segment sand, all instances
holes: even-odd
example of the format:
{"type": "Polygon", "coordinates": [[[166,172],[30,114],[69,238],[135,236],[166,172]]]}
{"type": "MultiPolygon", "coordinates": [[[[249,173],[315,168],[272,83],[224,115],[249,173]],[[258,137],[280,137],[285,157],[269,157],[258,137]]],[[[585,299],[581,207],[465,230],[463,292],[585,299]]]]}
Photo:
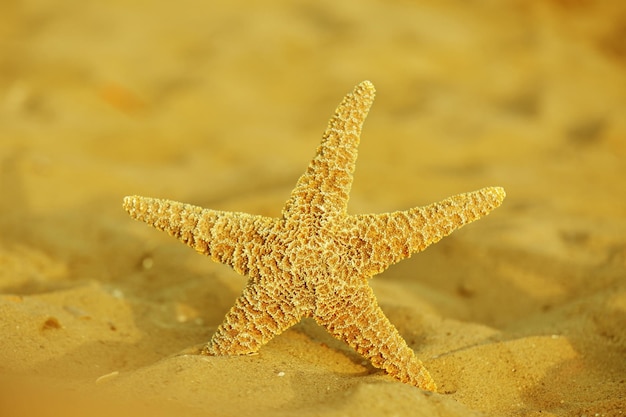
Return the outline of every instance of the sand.
{"type": "Polygon", "coordinates": [[[0,3],[0,415],[313,416],[626,416],[626,7],[621,2],[561,1],[287,2],[86,2],[25,0],[0,3]],[[307,319],[270,342],[255,356],[206,358],[183,353],[209,339],[245,283],[246,279],[145,225],[131,220],[121,208],[122,196],[134,194],[174,199],[213,208],[278,216],[289,192],[313,155],[331,112],[346,92],[366,78],[377,86],[378,98],[365,125],[349,209],[351,213],[384,212],[426,204],[458,193],[493,185],[505,186],[508,196],[502,208],[370,281],[384,311],[430,370],[442,392],[433,395],[392,380],[307,319]]]}

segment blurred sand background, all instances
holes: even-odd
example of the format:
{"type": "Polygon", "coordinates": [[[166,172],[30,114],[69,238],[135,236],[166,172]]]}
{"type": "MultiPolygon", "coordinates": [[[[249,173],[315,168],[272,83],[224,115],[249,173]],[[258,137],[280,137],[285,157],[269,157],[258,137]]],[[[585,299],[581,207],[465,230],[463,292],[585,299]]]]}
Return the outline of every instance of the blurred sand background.
{"type": "Polygon", "coordinates": [[[0,9],[0,415],[77,415],[346,416],[476,416],[626,416],[626,20],[626,3],[618,1],[555,0],[547,1],[316,1],[152,2],[115,0],[107,2],[3,0],[0,9]],[[183,350],[208,340],[245,283],[244,278],[145,225],[132,221],[121,208],[122,196],[135,194],[175,199],[208,207],[277,216],[291,189],[313,155],[330,115],[345,93],[365,78],[377,86],[377,99],[365,125],[349,210],[356,213],[402,210],[489,185],[503,185],[509,194],[502,208],[370,281],[383,309],[429,369],[442,391],[434,396],[391,380],[308,320],[300,323],[250,357],[216,358],[177,355],[183,350]]]}

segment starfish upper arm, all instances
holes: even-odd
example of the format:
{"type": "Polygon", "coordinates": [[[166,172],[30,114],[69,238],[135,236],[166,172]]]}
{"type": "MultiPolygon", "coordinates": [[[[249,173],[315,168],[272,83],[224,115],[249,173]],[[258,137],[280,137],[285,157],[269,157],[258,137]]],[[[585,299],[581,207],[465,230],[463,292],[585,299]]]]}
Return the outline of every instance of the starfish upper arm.
{"type": "Polygon", "coordinates": [[[329,122],[315,157],[309,165],[305,173],[300,177],[287,202],[283,211],[283,215],[292,216],[300,214],[304,210],[310,215],[315,213],[325,215],[333,211],[339,214],[345,214],[347,207],[357,156],[357,150],[364,121],[374,100],[375,90],[373,84],[368,81],[364,81],[355,87],[354,91],[346,96],[339,105],[329,122]]]}
{"type": "Polygon", "coordinates": [[[363,247],[363,261],[364,268],[362,272],[368,276],[381,272],[390,265],[408,257],[412,254],[423,250],[430,245],[437,242],[457,229],[487,214],[501,204],[505,196],[504,190],[499,187],[488,187],[475,191],[456,195],[439,202],[425,206],[391,213],[358,215],[354,217],[353,242],[363,247]]]}
{"type": "Polygon", "coordinates": [[[123,206],[132,218],[148,223],[157,229],[168,233],[199,252],[211,256],[213,260],[229,265],[238,272],[245,275],[249,272],[258,256],[263,239],[263,233],[271,228],[274,223],[273,219],[261,216],[255,216],[245,213],[217,211],[169,200],[135,196],[125,197],[123,206]]]}

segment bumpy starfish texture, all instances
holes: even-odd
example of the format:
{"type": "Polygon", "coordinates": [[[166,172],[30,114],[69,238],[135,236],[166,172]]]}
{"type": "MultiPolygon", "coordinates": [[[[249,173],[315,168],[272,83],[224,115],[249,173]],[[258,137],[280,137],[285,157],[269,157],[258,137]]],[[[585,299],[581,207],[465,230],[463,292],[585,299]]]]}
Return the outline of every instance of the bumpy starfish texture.
{"type": "Polygon", "coordinates": [[[362,125],[374,99],[375,90],[370,82],[364,81],[343,99],[329,123],[315,157],[298,181],[283,210],[281,219],[235,212],[216,211],[174,201],[135,196],[125,197],[123,206],[130,216],[163,230],[216,261],[230,266],[239,273],[250,277],[247,285],[202,353],[208,355],[239,355],[257,352],[268,341],[305,317],[311,317],[338,339],[343,340],[372,363],[400,381],[431,391],[436,391],[435,383],[424,366],[381,310],[367,279],[447,236],[456,229],[487,214],[502,203],[506,193],[498,186],[454,196],[430,205],[392,213],[347,215],[347,207],[362,125]]]}

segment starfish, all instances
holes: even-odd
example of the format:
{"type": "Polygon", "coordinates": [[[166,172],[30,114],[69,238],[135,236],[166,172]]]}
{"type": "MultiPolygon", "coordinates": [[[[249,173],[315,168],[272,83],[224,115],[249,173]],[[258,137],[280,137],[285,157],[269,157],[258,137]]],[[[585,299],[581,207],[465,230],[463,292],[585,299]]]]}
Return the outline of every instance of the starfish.
{"type": "Polygon", "coordinates": [[[374,99],[375,89],[369,81],[364,81],[343,99],[330,120],[316,155],[298,181],[284,207],[280,219],[237,212],[218,211],[173,201],[136,196],[125,197],[123,206],[130,216],[167,233],[215,260],[250,278],[242,293],[201,353],[207,355],[241,355],[254,353],[274,337],[306,317],[311,317],[335,337],[344,341],[373,364],[398,380],[436,393],[436,384],[425,367],[382,311],[368,282],[368,278],[438,241],[458,228],[487,214],[502,203],[506,193],[498,186],[454,196],[430,205],[392,213],[348,215],[347,208],[362,126],[374,99]]]}

